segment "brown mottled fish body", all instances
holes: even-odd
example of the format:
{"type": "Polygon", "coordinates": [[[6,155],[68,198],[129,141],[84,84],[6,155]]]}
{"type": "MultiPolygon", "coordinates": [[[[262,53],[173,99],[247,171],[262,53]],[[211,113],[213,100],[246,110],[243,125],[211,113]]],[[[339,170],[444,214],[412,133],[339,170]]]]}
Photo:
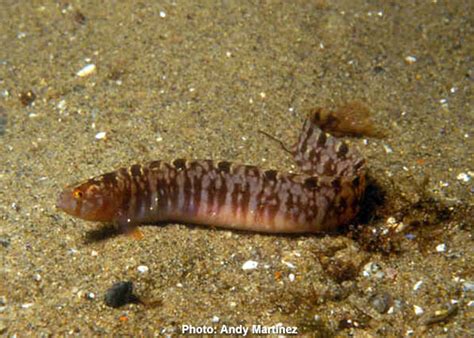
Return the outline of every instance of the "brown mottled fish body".
{"type": "Polygon", "coordinates": [[[264,170],[248,165],[238,165],[225,162],[176,160],[171,163],[156,161],[143,165],[136,165],[90,179],[84,183],[65,189],[58,198],[58,207],[73,215],[87,220],[110,221],[125,227],[146,223],[169,221],[203,224],[234,229],[274,233],[294,233],[330,231],[351,221],[357,213],[365,187],[365,162],[357,151],[348,147],[346,143],[324,132],[317,126],[318,112],[314,112],[305,123],[299,139],[292,152],[303,174],[281,174],[274,170],[264,170]]]}

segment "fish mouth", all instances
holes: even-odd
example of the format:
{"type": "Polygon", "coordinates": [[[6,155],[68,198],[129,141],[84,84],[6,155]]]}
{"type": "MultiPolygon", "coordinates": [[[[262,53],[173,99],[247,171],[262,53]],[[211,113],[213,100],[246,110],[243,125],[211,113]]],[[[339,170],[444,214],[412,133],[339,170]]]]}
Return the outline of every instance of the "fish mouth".
{"type": "Polygon", "coordinates": [[[74,199],[72,195],[72,190],[69,188],[65,188],[58,196],[57,200],[56,201],[56,208],[70,214],[75,210],[76,201],[74,199]]]}

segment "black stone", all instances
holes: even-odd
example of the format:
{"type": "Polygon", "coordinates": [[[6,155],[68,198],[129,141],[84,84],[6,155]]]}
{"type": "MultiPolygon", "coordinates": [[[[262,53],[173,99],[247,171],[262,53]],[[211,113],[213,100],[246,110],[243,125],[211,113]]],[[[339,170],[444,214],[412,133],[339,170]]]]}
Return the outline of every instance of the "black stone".
{"type": "Polygon", "coordinates": [[[138,299],[133,293],[133,283],[129,281],[125,282],[118,282],[116,283],[106,291],[104,300],[106,305],[115,308],[122,306],[129,303],[137,303],[138,299]]]}

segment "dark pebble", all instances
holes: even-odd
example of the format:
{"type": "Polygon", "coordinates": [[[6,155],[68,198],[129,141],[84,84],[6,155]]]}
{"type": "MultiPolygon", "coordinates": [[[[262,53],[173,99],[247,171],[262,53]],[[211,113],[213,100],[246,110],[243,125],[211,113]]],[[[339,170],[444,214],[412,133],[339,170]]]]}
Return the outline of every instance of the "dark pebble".
{"type": "Polygon", "coordinates": [[[4,237],[0,237],[0,245],[4,247],[4,248],[8,248],[10,245],[10,239],[4,237]]]}
{"type": "Polygon", "coordinates": [[[75,22],[81,25],[84,25],[86,23],[87,19],[85,15],[81,12],[78,10],[76,10],[73,14],[73,18],[75,22]]]}
{"type": "Polygon", "coordinates": [[[139,299],[133,295],[133,283],[129,281],[125,282],[120,282],[116,283],[110,288],[106,291],[105,298],[105,305],[116,308],[124,305],[130,303],[136,303],[139,299]]]}
{"type": "Polygon", "coordinates": [[[353,328],[353,324],[352,320],[345,319],[341,319],[338,323],[338,329],[341,330],[353,328]]]}
{"type": "Polygon", "coordinates": [[[379,66],[375,66],[373,69],[373,71],[377,74],[384,72],[386,70],[383,67],[379,66]]]}
{"type": "Polygon", "coordinates": [[[0,136],[1,136],[5,133],[7,122],[7,116],[5,108],[2,106],[0,106],[0,136]]]}
{"type": "Polygon", "coordinates": [[[27,106],[31,105],[35,100],[36,99],[36,95],[32,90],[28,90],[30,91],[22,92],[19,95],[20,103],[21,101],[22,105],[27,106]]]}
{"type": "Polygon", "coordinates": [[[387,312],[390,307],[392,302],[392,298],[390,294],[386,292],[382,292],[382,293],[375,294],[371,299],[371,304],[374,309],[378,312],[382,314],[387,312]]]}

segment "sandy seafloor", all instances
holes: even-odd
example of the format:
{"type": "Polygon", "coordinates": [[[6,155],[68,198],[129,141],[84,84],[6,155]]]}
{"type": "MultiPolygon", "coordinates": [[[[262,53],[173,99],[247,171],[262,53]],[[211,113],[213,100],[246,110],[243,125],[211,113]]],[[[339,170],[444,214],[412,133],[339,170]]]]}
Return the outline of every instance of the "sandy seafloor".
{"type": "Polygon", "coordinates": [[[465,337],[474,334],[473,212],[474,192],[474,117],[472,105],[474,38],[472,1],[215,1],[101,2],[87,1],[21,2],[2,0],[0,14],[0,334],[13,337],[52,334],[102,335],[119,334],[148,335],[180,333],[183,325],[210,326],[219,331],[226,326],[279,325],[297,327],[299,333],[327,336],[432,336],[465,337]],[[71,218],[55,209],[55,199],[63,186],[119,167],[155,159],[206,158],[247,163],[286,171],[294,169],[291,159],[273,142],[257,131],[264,130],[291,144],[309,108],[319,106],[332,107],[351,100],[360,100],[369,106],[377,127],[386,130],[386,137],[347,140],[367,157],[371,185],[369,199],[358,225],[337,235],[273,236],[175,224],[141,227],[146,237],[139,242],[123,235],[101,237],[100,225],[71,218]],[[135,293],[149,305],[131,304],[116,309],[104,305],[104,294],[116,281],[134,281],[135,293]],[[95,64],[96,71],[83,77],[76,75],[86,64],[95,64]],[[256,269],[243,271],[242,265],[249,260],[259,262],[256,269]],[[106,132],[104,139],[95,139],[99,132],[106,132]]]}

